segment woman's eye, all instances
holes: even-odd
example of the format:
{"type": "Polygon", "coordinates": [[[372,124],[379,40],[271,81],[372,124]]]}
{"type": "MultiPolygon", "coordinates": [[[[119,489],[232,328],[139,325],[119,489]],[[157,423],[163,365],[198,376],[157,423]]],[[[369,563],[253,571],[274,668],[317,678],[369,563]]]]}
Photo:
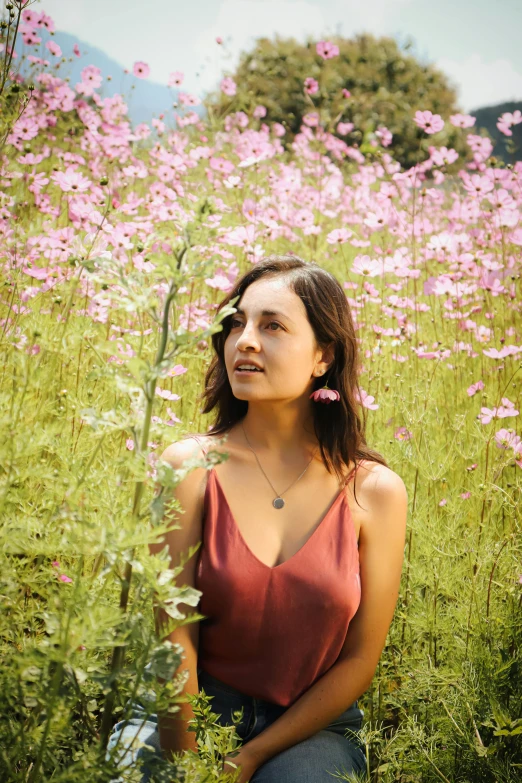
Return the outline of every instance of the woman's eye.
{"type": "MultiPolygon", "coordinates": [[[[240,321],[236,319],[232,319],[230,325],[232,329],[235,325],[241,325],[240,321]]],[[[268,326],[274,325],[275,324],[278,328],[282,328],[279,323],[274,321],[269,323],[268,326]]]]}

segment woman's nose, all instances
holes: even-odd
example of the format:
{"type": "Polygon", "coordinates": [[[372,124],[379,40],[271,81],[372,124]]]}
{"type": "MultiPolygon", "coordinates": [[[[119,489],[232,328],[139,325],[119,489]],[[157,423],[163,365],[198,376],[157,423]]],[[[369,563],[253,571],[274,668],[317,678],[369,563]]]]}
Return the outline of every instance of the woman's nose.
{"type": "Polygon", "coordinates": [[[259,344],[258,338],[256,334],[256,328],[252,325],[250,326],[247,324],[239,336],[236,344],[238,347],[243,346],[249,346],[251,345],[258,346],[259,344]]]}

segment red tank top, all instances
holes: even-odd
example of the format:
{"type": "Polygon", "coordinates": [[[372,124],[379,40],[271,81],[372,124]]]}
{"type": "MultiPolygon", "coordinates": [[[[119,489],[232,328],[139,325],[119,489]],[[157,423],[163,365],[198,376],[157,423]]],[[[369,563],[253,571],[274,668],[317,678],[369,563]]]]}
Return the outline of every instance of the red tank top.
{"type": "Polygon", "coordinates": [[[344,489],[340,491],[309,539],[291,558],[272,568],[260,561],[247,546],[232,515],[214,468],[209,471],[205,493],[202,544],[199,551],[195,587],[202,592],[197,611],[206,617],[200,621],[198,667],[244,694],[288,707],[329,670],[339,656],[351,620],[360,605],[361,591],[357,537],[344,489]]]}

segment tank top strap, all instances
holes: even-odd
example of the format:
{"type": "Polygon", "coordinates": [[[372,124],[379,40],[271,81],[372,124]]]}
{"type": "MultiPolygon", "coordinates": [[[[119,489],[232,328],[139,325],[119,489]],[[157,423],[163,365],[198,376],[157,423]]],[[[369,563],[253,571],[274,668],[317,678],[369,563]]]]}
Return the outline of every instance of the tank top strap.
{"type": "Polygon", "coordinates": [[[191,437],[194,437],[201,446],[204,455],[206,456],[208,451],[209,445],[204,442],[203,437],[205,436],[198,435],[194,435],[191,437]]]}
{"type": "Polygon", "coordinates": [[[354,479],[358,469],[360,465],[360,462],[356,462],[355,466],[353,467],[346,477],[345,476],[344,483],[340,486],[345,489],[346,489],[351,481],[354,479]]]}

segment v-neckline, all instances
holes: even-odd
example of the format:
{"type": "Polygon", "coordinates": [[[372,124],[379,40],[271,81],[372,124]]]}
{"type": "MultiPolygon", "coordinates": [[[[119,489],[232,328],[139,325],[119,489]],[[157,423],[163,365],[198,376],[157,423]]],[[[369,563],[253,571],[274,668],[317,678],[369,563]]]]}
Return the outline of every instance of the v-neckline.
{"type": "MultiPolygon", "coordinates": [[[[306,548],[309,543],[323,526],[326,519],[330,516],[333,509],[342,498],[346,499],[345,488],[341,488],[318,524],[312,533],[301,547],[289,558],[283,562],[273,566],[269,566],[257,557],[248,545],[235,519],[228,501],[218,476],[213,466],[210,471],[214,479],[224,501],[228,514],[239,537],[245,549],[253,559],[264,568],[270,571],[274,571],[283,567],[296,558],[306,548]]],[[[353,523],[349,506],[347,506],[351,524],[353,528],[353,523]]],[[[348,476],[351,478],[355,470],[355,467],[348,476]]],[[[356,536],[354,527],[354,536],[356,536]]]]}

